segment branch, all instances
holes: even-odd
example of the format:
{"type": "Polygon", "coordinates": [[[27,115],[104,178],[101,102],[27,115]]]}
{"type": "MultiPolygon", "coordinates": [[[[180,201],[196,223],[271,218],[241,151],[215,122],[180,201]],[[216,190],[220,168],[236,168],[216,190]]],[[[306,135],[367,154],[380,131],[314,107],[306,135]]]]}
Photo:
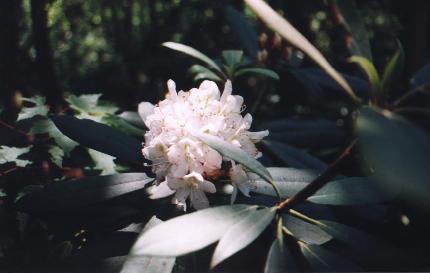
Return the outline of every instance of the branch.
{"type": "Polygon", "coordinates": [[[328,168],[315,179],[304,188],[292,197],[285,200],[278,205],[278,211],[287,211],[294,206],[304,201],[317,192],[321,188],[331,180],[337,173],[340,167],[344,161],[350,154],[356,143],[355,139],[343,152],[328,168]]]}

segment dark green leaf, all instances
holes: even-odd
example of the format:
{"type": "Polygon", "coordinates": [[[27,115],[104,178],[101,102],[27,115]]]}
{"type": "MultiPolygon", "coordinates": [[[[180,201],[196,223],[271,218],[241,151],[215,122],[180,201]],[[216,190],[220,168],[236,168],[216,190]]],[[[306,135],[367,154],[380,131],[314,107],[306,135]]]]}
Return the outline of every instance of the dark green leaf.
{"type": "Polygon", "coordinates": [[[42,188],[31,191],[20,198],[16,203],[18,209],[24,211],[39,213],[47,213],[51,211],[71,210],[75,210],[129,193],[138,190],[142,189],[150,182],[154,180],[148,177],[143,173],[125,173],[116,175],[104,176],[90,177],[62,182],[54,182],[42,188]]]}
{"type": "Polygon", "coordinates": [[[120,131],[129,135],[137,136],[138,137],[142,137],[146,133],[143,129],[136,127],[123,119],[117,116],[110,114],[108,114],[103,117],[101,121],[105,124],[120,131]]]}
{"type": "Polygon", "coordinates": [[[177,217],[169,220],[150,229],[139,237],[129,255],[177,256],[186,254],[203,248],[219,240],[225,233],[228,228],[235,224],[238,220],[243,218],[247,211],[251,210],[253,207],[245,205],[226,206],[214,207],[177,217]]]}
{"type": "Polygon", "coordinates": [[[370,167],[374,169],[375,173],[375,177],[379,183],[386,191],[398,193],[413,202],[419,202],[423,204],[429,205],[430,185],[428,178],[430,175],[430,139],[428,135],[402,118],[388,111],[383,111],[368,107],[362,107],[356,125],[356,131],[359,138],[360,147],[364,157],[370,167]]]}
{"type": "Polygon", "coordinates": [[[303,254],[312,269],[317,272],[357,272],[362,271],[360,267],[353,262],[346,259],[346,258],[339,256],[323,247],[315,245],[306,244],[299,242],[300,247],[303,254]]]}
{"type": "Polygon", "coordinates": [[[375,94],[379,93],[381,89],[381,81],[378,73],[373,63],[364,57],[358,56],[353,56],[349,58],[349,62],[358,64],[365,74],[366,74],[375,94]]]}
{"type": "Polygon", "coordinates": [[[332,239],[333,237],[323,230],[318,226],[304,221],[293,216],[288,214],[284,214],[282,223],[294,236],[296,238],[308,244],[320,245],[325,243],[332,239]]]}
{"type": "Polygon", "coordinates": [[[225,81],[221,78],[219,76],[209,69],[203,66],[197,64],[190,67],[190,71],[193,75],[194,73],[194,81],[205,80],[203,79],[211,80],[219,82],[222,82],[225,81]]]}
{"type": "Polygon", "coordinates": [[[236,71],[235,76],[236,77],[247,74],[257,74],[271,78],[275,80],[279,80],[279,75],[275,72],[273,70],[262,68],[241,68],[236,71]]]}
{"type": "Polygon", "coordinates": [[[142,164],[143,158],[141,154],[141,150],[142,146],[140,142],[133,138],[105,125],[89,120],[76,118],[71,116],[54,116],[52,119],[57,127],[59,129],[66,135],[86,147],[108,154],[117,158],[117,159],[126,161],[140,165],[142,164]]]}
{"type": "Polygon", "coordinates": [[[230,72],[234,72],[237,67],[240,66],[243,60],[243,51],[239,50],[225,50],[223,51],[222,52],[222,56],[226,66],[230,72]]]}
{"type": "Polygon", "coordinates": [[[273,241],[273,242],[268,253],[265,266],[264,273],[280,273],[295,272],[299,272],[299,269],[293,256],[292,256],[285,243],[281,244],[279,240],[277,239],[273,241]]]}
{"type": "Polygon", "coordinates": [[[242,219],[228,229],[224,235],[221,238],[213,254],[211,262],[211,269],[217,265],[234,254],[247,246],[251,243],[263,232],[273,219],[275,215],[275,208],[255,208],[257,209],[250,210],[245,214],[242,219]]]}
{"type": "Polygon", "coordinates": [[[210,58],[199,51],[189,46],[183,44],[172,42],[166,42],[161,45],[166,47],[183,53],[193,57],[202,61],[222,74],[224,74],[223,73],[220,67],[211,59],[210,58]]]}
{"type": "Polygon", "coordinates": [[[263,140],[263,143],[270,151],[274,155],[279,159],[289,166],[296,168],[302,168],[313,169],[318,171],[322,171],[327,168],[327,164],[317,158],[312,156],[304,151],[281,142],[270,140],[263,140]]]}
{"type": "Polygon", "coordinates": [[[399,79],[403,71],[404,61],[404,54],[403,49],[399,41],[399,48],[395,53],[390,59],[386,65],[384,69],[383,76],[382,75],[381,91],[380,98],[382,99],[386,99],[386,97],[390,91],[390,90],[394,85],[395,81],[399,81],[399,79]]]}

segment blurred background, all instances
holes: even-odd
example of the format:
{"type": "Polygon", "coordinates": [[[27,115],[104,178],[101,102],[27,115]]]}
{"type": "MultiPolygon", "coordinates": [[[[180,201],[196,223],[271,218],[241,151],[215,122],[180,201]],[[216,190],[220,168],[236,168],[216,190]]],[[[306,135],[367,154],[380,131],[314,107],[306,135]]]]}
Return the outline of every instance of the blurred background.
{"type": "MultiPolygon", "coordinates": [[[[276,70],[282,55],[272,54],[272,62],[264,61],[256,50],[275,51],[277,44],[276,38],[262,44],[261,35],[266,32],[253,13],[247,9],[242,1],[216,1],[202,0],[198,1],[164,0],[105,0],[2,0],[0,6],[0,98],[6,106],[16,91],[27,97],[36,94],[45,95],[51,104],[56,104],[66,93],[102,93],[104,99],[113,100],[124,109],[134,109],[139,101],[146,100],[156,102],[164,95],[166,79],[173,78],[180,89],[187,89],[194,85],[187,70],[196,60],[160,46],[164,41],[174,41],[189,45],[215,59],[220,56],[222,49],[243,49],[235,22],[238,11],[251,23],[260,39],[259,46],[246,52],[250,59],[276,70]]],[[[406,79],[429,59],[429,18],[430,4],[426,1],[405,1],[370,0],[357,2],[357,8],[364,21],[372,50],[374,63],[380,69],[397,48],[396,38],[400,40],[407,54],[406,79]]],[[[313,43],[318,47],[335,67],[342,71],[357,69],[346,63],[348,37],[344,32],[333,1],[290,0],[268,2],[281,13],[313,43]]],[[[291,102],[296,102],[301,87],[282,75],[272,91],[291,102]]],[[[249,83],[244,82],[239,89],[246,93],[249,83]]],[[[261,115],[265,115],[263,106],[261,115]]],[[[301,66],[310,65],[305,62],[301,66]]]]}

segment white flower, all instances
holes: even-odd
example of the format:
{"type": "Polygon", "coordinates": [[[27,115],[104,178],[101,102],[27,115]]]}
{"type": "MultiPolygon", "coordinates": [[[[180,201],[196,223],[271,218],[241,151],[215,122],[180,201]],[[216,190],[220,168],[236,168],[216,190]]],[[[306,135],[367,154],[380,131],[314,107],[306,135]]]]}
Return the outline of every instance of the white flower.
{"type": "MultiPolygon", "coordinates": [[[[145,133],[145,145],[142,151],[145,158],[152,161],[152,169],[156,176],[158,184],[151,189],[151,198],[161,198],[176,192],[172,202],[186,207],[186,201],[189,197],[192,206],[197,209],[206,208],[209,204],[204,192],[215,193],[215,186],[211,181],[215,180],[223,173],[221,166],[224,159],[219,153],[194,137],[194,132],[204,132],[220,138],[242,149],[250,155],[256,158],[262,155],[254,145],[267,135],[269,131],[249,132],[252,121],[250,113],[242,117],[243,97],[232,94],[231,82],[227,80],[222,95],[215,83],[211,81],[203,81],[198,89],[194,88],[187,92],[181,91],[177,92],[175,82],[168,80],[168,93],[165,99],[161,101],[155,106],[147,102],[139,104],[139,113],[149,130],[145,133]]],[[[241,180],[248,179],[242,176],[244,172],[241,166],[233,163],[233,167],[230,173],[233,183],[245,194],[250,193],[244,188],[246,183],[241,180]]]]}
{"type": "Polygon", "coordinates": [[[236,198],[238,189],[246,196],[249,197],[250,192],[253,187],[253,183],[252,182],[249,178],[247,174],[241,165],[236,164],[232,161],[232,166],[229,171],[229,174],[233,188],[233,191],[231,197],[231,204],[233,204],[236,198]]]}

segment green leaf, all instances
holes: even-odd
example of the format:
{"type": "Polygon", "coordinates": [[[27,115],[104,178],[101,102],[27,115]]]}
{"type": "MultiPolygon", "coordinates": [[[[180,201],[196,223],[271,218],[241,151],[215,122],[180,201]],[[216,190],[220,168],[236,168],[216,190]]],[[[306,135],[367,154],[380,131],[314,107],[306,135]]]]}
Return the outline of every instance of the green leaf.
{"type": "Polygon", "coordinates": [[[335,80],[349,95],[355,102],[359,102],[360,100],[354,93],[354,92],[344,78],[333,68],[319,51],[298,31],[285,19],[272,9],[268,4],[261,0],[244,0],[248,5],[268,26],[270,28],[278,33],[290,43],[294,46],[301,50],[313,60],[335,80]]]}
{"type": "Polygon", "coordinates": [[[317,272],[361,272],[362,270],[359,266],[352,262],[331,252],[323,247],[315,245],[306,244],[299,242],[300,248],[305,258],[309,264],[312,269],[317,272]]]}
{"type": "Polygon", "coordinates": [[[205,63],[216,70],[222,74],[220,75],[224,75],[224,74],[219,66],[211,59],[210,58],[199,51],[189,46],[183,44],[172,42],[166,42],[162,44],[162,46],[178,51],[193,57],[205,63]]]}
{"type": "Polygon", "coordinates": [[[177,256],[182,255],[199,250],[219,240],[225,233],[227,229],[243,218],[247,211],[252,210],[254,207],[246,205],[233,205],[229,206],[224,206],[214,207],[198,211],[171,219],[150,229],[139,237],[132,249],[129,255],[177,256]]]}
{"type": "Polygon", "coordinates": [[[1,189],[0,190],[0,197],[4,197],[8,195],[1,189]]]}
{"type": "MultiPolygon", "coordinates": [[[[123,273],[140,273],[145,272],[152,273],[150,272],[164,273],[168,273],[172,272],[176,259],[173,257],[151,256],[143,255],[145,256],[139,256],[129,255],[122,268],[120,272],[123,273]]],[[[144,234],[148,230],[164,222],[155,216],[153,216],[148,222],[140,234],[144,234]]]]}
{"type": "Polygon", "coordinates": [[[153,181],[153,178],[149,178],[143,173],[125,173],[107,176],[88,177],[79,179],[60,182],[54,182],[42,188],[30,192],[21,197],[16,203],[17,208],[22,211],[38,213],[46,213],[54,211],[76,210],[120,196],[138,190],[143,189],[149,182],[153,181]]]}
{"type": "Polygon", "coordinates": [[[90,119],[98,122],[102,121],[103,117],[109,114],[112,115],[119,110],[117,107],[110,103],[105,102],[103,103],[99,101],[101,94],[87,94],[78,96],[72,95],[67,98],[66,99],[72,109],[76,110],[80,114],[76,117],[90,119]]]}
{"type": "Polygon", "coordinates": [[[222,56],[226,66],[230,72],[231,73],[235,71],[238,66],[240,66],[243,60],[243,51],[241,50],[223,50],[222,52],[222,56]]]}
{"type": "Polygon", "coordinates": [[[19,167],[24,167],[32,163],[30,162],[32,161],[19,159],[20,156],[29,152],[32,146],[21,148],[4,146],[0,146],[0,164],[4,164],[9,162],[13,162],[19,167]]]}
{"type": "Polygon", "coordinates": [[[367,59],[363,57],[357,56],[353,56],[349,58],[349,62],[358,64],[359,66],[367,76],[372,88],[375,95],[379,94],[379,93],[381,89],[381,81],[378,73],[374,65],[367,59]]]}
{"type": "Polygon", "coordinates": [[[268,253],[264,270],[264,273],[272,273],[279,272],[279,273],[283,272],[287,273],[288,272],[299,272],[299,269],[293,256],[292,256],[285,243],[282,243],[277,239],[273,241],[273,242],[268,253]]]}
{"type": "Polygon", "coordinates": [[[241,149],[217,137],[208,134],[196,133],[195,136],[196,137],[209,146],[217,151],[222,155],[241,164],[251,171],[257,174],[272,185],[277,193],[276,185],[275,187],[271,176],[267,169],[258,161],[254,158],[241,149]]]}
{"type": "Polygon", "coordinates": [[[125,111],[120,114],[117,116],[123,119],[129,123],[139,128],[146,128],[146,127],[142,119],[137,112],[131,111],[125,111]]]}
{"type": "Polygon", "coordinates": [[[342,1],[336,0],[336,6],[338,7],[343,19],[342,22],[353,39],[352,40],[349,46],[352,55],[357,55],[366,58],[372,62],[372,57],[370,44],[364,21],[359,9],[357,8],[356,1],[342,1]]]}
{"type": "Polygon", "coordinates": [[[17,121],[18,119],[18,121],[31,118],[35,116],[44,116],[48,115],[49,107],[45,105],[46,101],[45,97],[39,96],[35,96],[31,98],[22,98],[22,101],[27,102],[33,103],[35,105],[32,107],[23,107],[18,115],[17,121]]]}
{"type": "Polygon", "coordinates": [[[61,168],[64,156],[64,150],[58,146],[53,145],[49,148],[48,152],[50,156],[52,162],[61,168]]]}
{"type": "Polygon", "coordinates": [[[390,91],[390,88],[392,88],[395,81],[398,81],[401,74],[403,70],[404,64],[404,54],[403,49],[399,42],[399,48],[395,53],[390,59],[386,65],[383,73],[381,87],[381,93],[379,97],[381,100],[385,100],[387,95],[390,91]]]}
{"type": "Polygon", "coordinates": [[[211,268],[213,268],[220,263],[247,246],[255,240],[266,228],[274,218],[276,210],[273,208],[256,208],[256,209],[247,211],[241,220],[229,228],[221,238],[213,254],[211,262],[211,268]]]}
{"type": "Polygon", "coordinates": [[[283,224],[294,236],[296,238],[308,244],[321,245],[331,240],[333,237],[323,230],[317,225],[306,222],[293,216],[288,214],[284,214],[282,219],[283,224]]]}
{"type": "Polygon", "coordinates": [[[203,66],[199,65],[196,64],[196,65],[191,66],[189,70],[194,76],[193,80],[196,81],[207,79],[207,80],[211,80],[219,82],[223,82],[224,80],[221,78],[219,76],[209,69],[203,66]]]}
{"type": "Polygon", "coordinates": [[[109,114],[108,114],[102,118],[101,122],[124,133],[130,135],[141,137],[145,134],[145,131],[142,129],[134,126],[123,119],[115,115],[109,114]]]}
{"type": "Polygon", "coordinates": [[[51,118],[59,130],[72,139],[84,146],[115,157],[120,160],[122,160],[139,165],[143,163],[143,158],[141,154],[142,145],[139,141],[133,138],[103,124],[95,122],[91,120],[84,119],[80,119],[70,116],[56,116],[51,118]]]}
{"type": "Polygon", "coordinates": [[[262,68],[241,68],[236,71],[235,76],[236,77],[247,74],[257,74],[271,78],[275,80],[279,80],[279,75],[275,72],[273,70],[262,68]]]}
{"type": "Polygon", "coordinates": [[[102,170],[101,175],[106,175],[115,174],[116,172],[115,168],[116,164],[114,162],[115,157],[110,156],[92,149],[88,149],[89,154],[94,162],[96,164],[95,165],[94,169],[98,170],[102,170]]]}
{"type": "Polygon", "coordinates": [[[54,139],[55,143],[62,148],[65,154],[69,155],[72,150],[77,146],[79,145],[79,144],[62,133],[55,125],[51,119],[41,119],[43,120],[36,121],[30,131],[30,133],[35,134],[47,134],[54,139]]]}
{"type": "Polygon", "coordinates": [[[366,162],[375,172],[374,176],[376,180],[386,191],[394,193],[400,193],[402,197],[406,198],[412,202],[430,206],[429,198],[430,192],[430,184],[428,180],[430,176],[430,169],[428,163],[430,160],[430,139],[428,135],[402,118],[389,111],[382,111],[374,108],[366,107],[362,107],[356,123],[356,132],[359,138],[359,146],[366,162]]]}

